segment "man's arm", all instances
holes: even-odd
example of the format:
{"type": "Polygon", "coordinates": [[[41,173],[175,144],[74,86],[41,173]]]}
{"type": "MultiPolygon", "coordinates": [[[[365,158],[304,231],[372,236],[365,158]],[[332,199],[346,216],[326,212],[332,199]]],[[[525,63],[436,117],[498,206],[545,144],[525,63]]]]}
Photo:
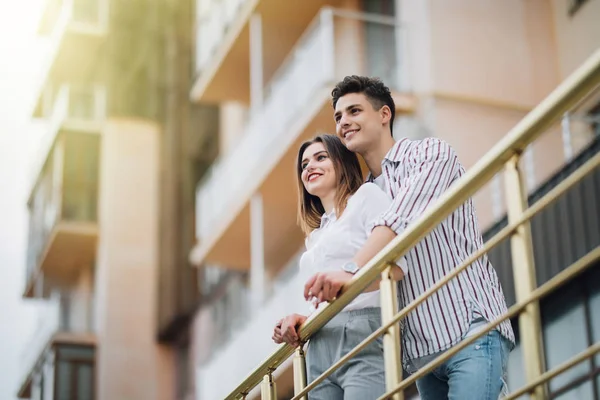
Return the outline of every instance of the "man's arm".
{"type": "MultiPolygon", "coordinates": [[[[405,230],[408,225],[422,214],[424,210],[446,190],[454,180],[459,165],[455,152],[447,143],[435,138],[430,138],[421,142],[417,148],[412,151],[410,158],[414,160],[409,169],[407,182],[401,187],[388,210],[376,221],[374,229],[366,242],[353,259],[360,268],[393,240],[395,236],[405,230]]],[[[305,286],[305,298],[316,296],[320,301],[329,301],[336,297],[343,285],[351,279],[353,275],[342,271],[323,273],[310,279],[305,286]]],[[[402,279],[404,274],[398,267],[393,278],[402,279]]],[[[369,288],[374,291],[375,282],[369,288]]]]}

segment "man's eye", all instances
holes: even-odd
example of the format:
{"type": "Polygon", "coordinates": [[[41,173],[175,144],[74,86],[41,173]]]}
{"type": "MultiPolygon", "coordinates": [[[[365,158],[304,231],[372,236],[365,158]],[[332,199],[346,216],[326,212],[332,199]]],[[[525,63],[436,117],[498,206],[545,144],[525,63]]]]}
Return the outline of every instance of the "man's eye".
{"type": "Polygon", "coordinates": [[[354,114],[360,111],[359,109],[355,108],[356,109],[352,109],[352,113],[354,114]]]}

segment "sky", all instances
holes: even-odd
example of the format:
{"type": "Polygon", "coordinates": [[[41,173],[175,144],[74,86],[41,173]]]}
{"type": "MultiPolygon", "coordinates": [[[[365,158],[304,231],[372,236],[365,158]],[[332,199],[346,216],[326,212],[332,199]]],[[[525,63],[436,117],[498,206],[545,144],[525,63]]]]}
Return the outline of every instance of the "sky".
{"type": "Polygon", "coordinates": [[[25,276],[25,261],[28,218],[26,204],[28,186],[29,166],[44,127],[43,123],[31,121],[30,114],[32,101],[35,93],[35,81],[39,79],[45,42],[35,36],[35,27],[42,9],[43,0],[0,0],[0,356],[0,400],[16,400],[16,392],[21,371],[20,355],[34,331],[36,320],[36,301],[22,300],[25,276]]]}

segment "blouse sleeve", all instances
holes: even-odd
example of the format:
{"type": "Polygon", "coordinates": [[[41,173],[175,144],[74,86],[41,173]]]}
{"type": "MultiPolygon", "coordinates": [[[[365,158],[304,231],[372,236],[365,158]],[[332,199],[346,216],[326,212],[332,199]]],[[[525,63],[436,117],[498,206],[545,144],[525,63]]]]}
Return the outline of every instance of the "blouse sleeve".
{"type": "MultiPolygon", "coordinates": [[[[366,183],[359,189],[361,196],[361,213],[362,221],[367,237],[377,224],[378,219],[380,219],[383,213],[388,210],[392,202],[390,198],[374,183],[366,183]]],[[[395,262],[403,271],[405,275],[408,270],[406,260],[404,256],[402,256],[395,262]]]]}

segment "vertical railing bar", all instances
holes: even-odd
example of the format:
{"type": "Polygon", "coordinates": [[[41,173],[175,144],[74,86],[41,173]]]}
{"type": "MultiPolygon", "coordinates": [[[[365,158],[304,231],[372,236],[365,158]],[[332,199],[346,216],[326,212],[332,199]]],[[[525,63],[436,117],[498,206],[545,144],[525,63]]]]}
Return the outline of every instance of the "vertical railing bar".
{"type": "MultiPolygon", "coordinates": [[[[386,391],[393,390],[402,380],[401,352],[400,339],[399,322],[389,328],[383,335],[384,359],[385,373],[386,391]]],[[[385,324],[392,320],[398,311],[396,281],[392,280],[391,271],[392,268],[398,268],[391,264],[382,272],[380,286],[382,323],[385,324]]],[[[404,393],[402,391],[391,396],[393,400],[404,400],[404,393]]]]}
{"type": "MultiPolygon", "coordinates": [[[[518,303],[527,298],[537,288],[535,266],[531,233],[531,222],[527,221],[518,226],[510,239],[516,299],[518,303]]],[[[524,357],[526,382],[531,384],[543,374],[545,364],[539,301],[534,301],[527,306],[519,316],[519,328],[524,357]]],[[[527,194],[519,164],[520,155],[516,154],[506,164],[505,178],[507,201],[507,212],[509,224],[521,219],[527,208],[527,194]]],[[[542,385],[537,387],[531,395],[531,399],[542,400],[547,398],[547,385],[542,385]]]]}
{"type": "MultiPolygon", "coordinates": [[[[293,361],[294,387],[294,394],[296,395],[302,391],[306,387],[307,383],[306,367],[305,354],[301,345],[296,349],[293,361]]],[[[299,400],[307,400],[308,396],[302,396],[299,400]]]]}
{"type": "Polygon", "coordinates": [[[261,387],[261,400],[277,400],[276,390],[276,386],[272,374],[270,370],[268,374],[264,375],[263,380],[261,387]]]}

